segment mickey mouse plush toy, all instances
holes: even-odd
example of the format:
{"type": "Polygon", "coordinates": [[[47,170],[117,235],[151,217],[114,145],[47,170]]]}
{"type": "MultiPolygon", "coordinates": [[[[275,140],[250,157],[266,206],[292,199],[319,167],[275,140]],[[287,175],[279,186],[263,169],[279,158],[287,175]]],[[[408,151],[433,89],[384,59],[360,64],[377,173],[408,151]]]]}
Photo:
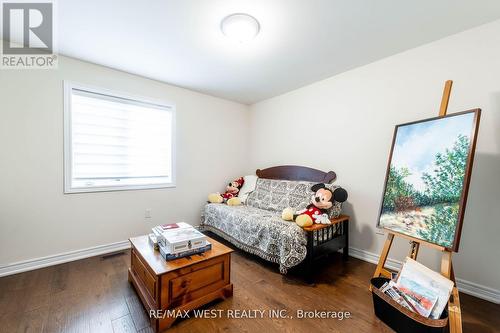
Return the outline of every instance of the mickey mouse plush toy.
{"type": "Polygon", "coordinates": [[[328,210],[333,206],[334,201],[343,202],[347,199],[347,191],[339,187],[333,190],[333,191],[326,187],[323,183],[312,185],[311,189],[314,193],[311,198],[311,203],[304,209],[294,212],[293,208],[286,208],[282,213],[282,219],[289,221],[294,221],[301,227],[306,227],[310,226],[314,223],[321,224],[331,224],[328,214],[328,210]]]}

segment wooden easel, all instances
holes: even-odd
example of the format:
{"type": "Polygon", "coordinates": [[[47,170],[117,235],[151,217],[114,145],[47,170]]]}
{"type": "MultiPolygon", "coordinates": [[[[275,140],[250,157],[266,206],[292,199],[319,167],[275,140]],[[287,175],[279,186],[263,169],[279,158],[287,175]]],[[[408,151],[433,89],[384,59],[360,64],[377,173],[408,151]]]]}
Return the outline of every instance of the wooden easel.
{"type": "MultiPolygon", "coordinates": [[[[453,281],[455,285],[452,291],[448,305],[449,323],[450,333],[461,333],[462,331],[461,309],[460,308],[459,295],[455,279],[452,263],[452,251],[449,250],[441,246],[398,233],[389,232],[381,253],[378,264],[373,277],[385,276],[383,277],[391,278],[391,272],[384,267],[394,238],[396,236],[410,240],[410,250],[408,256],[416,261],[419,249],[421,244],[428,246],[442,252],[441,266],[440,271],[442,275],[453,281]]],[[[445,84],[439,115],[441,117],[446,115],[453,81],[447,80],[445,84]]]]}

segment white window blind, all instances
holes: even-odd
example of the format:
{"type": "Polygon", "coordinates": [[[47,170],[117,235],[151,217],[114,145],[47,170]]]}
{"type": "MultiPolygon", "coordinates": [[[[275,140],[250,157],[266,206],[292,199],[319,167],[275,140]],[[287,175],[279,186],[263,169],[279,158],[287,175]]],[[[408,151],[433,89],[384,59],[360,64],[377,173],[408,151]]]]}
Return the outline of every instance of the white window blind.
{"type": "Polygon", "coordinates": [[[135,98],[129,98],[95,90],[70,85],[66,89],[66,115],[65,124],[68,127],[65,132],[66,154],[66,177],[66,192],[83,192],[88,191],[151,188],[173,186],[173,141],[174,111],[172,106],[162,105],[135,98]]]}

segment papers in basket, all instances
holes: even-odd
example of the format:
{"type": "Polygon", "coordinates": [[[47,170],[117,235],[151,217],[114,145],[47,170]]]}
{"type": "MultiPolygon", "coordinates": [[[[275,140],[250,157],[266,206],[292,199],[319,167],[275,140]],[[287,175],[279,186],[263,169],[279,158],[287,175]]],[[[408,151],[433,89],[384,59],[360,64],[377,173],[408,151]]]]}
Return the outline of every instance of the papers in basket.
{"type": "Polygon", "coordinates": [[[454,285],[452,281],[412,259],[407,257],[395,284],[398,289],[405,294],[406,299],[417,312],[426,317],[438,319],[441,315],[446,306],[454,285]]]}

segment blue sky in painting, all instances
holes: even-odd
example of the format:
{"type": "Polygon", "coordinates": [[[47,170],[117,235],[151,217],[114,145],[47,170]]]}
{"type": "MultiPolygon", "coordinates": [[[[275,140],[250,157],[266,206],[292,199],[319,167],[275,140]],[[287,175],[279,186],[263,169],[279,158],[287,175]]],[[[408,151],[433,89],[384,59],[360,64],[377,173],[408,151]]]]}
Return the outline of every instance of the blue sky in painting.
{"type": "Polygon", "coordinates": [[[409,169],[411,174],[406,180],[414,185],[417,190],[424,190],[424,184],[421,178],[423,172],[432,173],[434,168],[433,164],[435,156],[438,152],[444,152],[446,148],[451,148],[460,134],[470,138],[474,117],[474,113],[468,113],[466,114],[429,121],[410,125],[400,126],[397,133],[394,150],[392,158],[392,165],[398,168],[405,167],[409,169]]]}

